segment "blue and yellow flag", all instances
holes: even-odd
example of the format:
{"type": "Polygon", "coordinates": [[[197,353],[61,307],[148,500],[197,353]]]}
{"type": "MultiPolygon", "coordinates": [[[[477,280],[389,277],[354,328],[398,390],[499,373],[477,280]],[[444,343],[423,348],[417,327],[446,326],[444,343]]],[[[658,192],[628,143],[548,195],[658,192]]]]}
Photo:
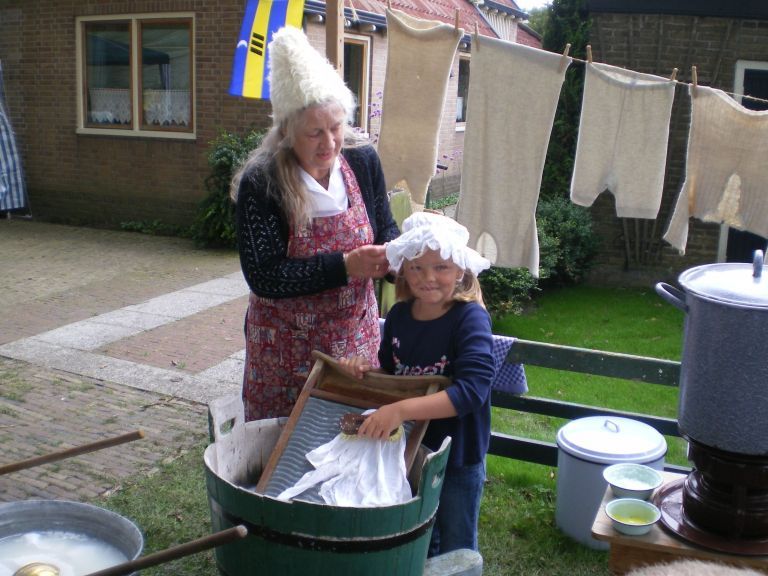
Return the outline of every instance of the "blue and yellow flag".
{"type": "Polygon", "coordinates": [[[235,52],[233,68],[229,93],[234,96],[268,99],[270,94],[267,64],[267,48],[273,34],[281,28],[288,25],[301,29],[304,6],[304,0],[248,0],[237,46],[235,52]]]}

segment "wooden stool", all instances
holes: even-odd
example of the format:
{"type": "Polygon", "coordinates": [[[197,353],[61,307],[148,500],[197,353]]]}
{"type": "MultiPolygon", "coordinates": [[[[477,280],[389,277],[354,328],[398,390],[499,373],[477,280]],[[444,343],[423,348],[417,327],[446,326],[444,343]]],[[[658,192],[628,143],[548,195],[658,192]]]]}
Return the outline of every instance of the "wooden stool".
{"type": "MultiPolygon", "coordinates": [[[[724,564],[732,566],[749,568],[759,573],[768,574],[768,556],[746,556],[727,554],[689,544],[683,540],[672,535],[658,523],[652,527],[650,533],[640,536],[627,536],[614,530],[611,521],[604,512],[605,504],[614,498],[610,488],[608,487],[596,515],[591,532],[593,537],[610,543],[609,568],[613,574],[624,575],[641,566],[652,565],[684,559],[691,559],[724,564]]],[[[663,472],[665,484],[685,477],[679,474],[663,472]]],[[[667,572],[660,572],[657,574],[667,574],[667,572]]]]}

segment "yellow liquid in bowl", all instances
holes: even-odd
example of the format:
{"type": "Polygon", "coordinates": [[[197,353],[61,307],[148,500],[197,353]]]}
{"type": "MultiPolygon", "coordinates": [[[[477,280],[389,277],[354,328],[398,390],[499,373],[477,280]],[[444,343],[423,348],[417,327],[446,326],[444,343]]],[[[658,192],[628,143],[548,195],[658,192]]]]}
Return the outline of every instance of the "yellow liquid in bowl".
{"type": "Polygon", "coordinates": [[[632,525],[643,525],[647,524],[652,520],[649,516],[637,514],[633,515],[617,514],[613,514],[613,516],[616,520],[625,524],[632,525]]]}

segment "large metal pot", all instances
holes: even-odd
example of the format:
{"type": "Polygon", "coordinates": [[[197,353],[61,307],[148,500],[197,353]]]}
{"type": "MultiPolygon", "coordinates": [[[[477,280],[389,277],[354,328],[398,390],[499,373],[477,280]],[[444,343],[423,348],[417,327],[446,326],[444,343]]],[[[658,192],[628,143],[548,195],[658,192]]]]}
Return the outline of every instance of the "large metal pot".
{"type": "Polygon", "coordinates": [[[708,446],[735,453],[762,456],[768,455],[768,364],[768,278],[763,277],[763,253],[757,250],[753,264],[725,263],[699,266],[683,272],[678,279],[685,292],[665,283],[658,283],[655,290],[665,300],[686,312],[682,358],[678,420],[681,434],[708,446]]]}

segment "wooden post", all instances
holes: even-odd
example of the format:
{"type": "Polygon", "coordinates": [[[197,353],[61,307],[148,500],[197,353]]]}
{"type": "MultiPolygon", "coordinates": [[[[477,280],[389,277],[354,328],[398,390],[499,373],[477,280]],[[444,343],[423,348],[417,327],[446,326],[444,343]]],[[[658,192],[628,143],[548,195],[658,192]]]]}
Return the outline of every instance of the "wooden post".
{"type": "Polygon", "coordinates": [[[344,72],[344,32],[345,26],[344,7],[343,0],[326,0],[326,56],[332,65],[336,68],[338,72],[343,78],[344,72]]]}

